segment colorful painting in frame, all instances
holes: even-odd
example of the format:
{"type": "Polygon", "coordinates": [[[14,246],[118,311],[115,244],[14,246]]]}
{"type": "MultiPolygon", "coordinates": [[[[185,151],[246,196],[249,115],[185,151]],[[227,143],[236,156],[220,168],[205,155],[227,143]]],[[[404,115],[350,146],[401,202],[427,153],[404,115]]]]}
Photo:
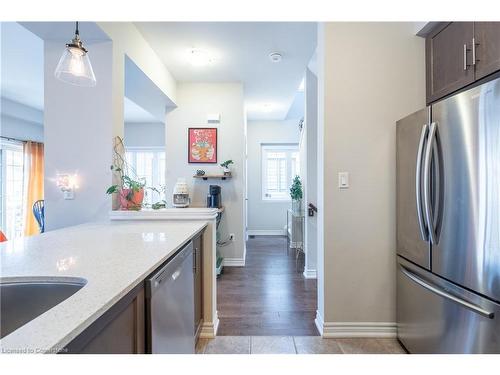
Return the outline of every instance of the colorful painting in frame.
{"type": "Polygon", "coordinates": [[[217,163],[217,128],[188,128],[188,163],[217,163]]]}

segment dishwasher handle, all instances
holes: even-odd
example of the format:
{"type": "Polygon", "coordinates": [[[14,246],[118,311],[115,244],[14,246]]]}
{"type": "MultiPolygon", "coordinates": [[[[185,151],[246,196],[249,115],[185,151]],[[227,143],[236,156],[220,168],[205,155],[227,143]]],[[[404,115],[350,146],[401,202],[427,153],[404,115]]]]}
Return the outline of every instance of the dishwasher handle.
{"type": "Polygon", "coordinates": [[[149,298],[154,294],[155,290],[159,288],[165,280],[170,280],[174,281],[179,278],[182,272],[182,264],[185,259],[193,254],[193,247],[192,242],[190,242],[171,259],[158,270],[146,279],[146,297],[149,298]]]}

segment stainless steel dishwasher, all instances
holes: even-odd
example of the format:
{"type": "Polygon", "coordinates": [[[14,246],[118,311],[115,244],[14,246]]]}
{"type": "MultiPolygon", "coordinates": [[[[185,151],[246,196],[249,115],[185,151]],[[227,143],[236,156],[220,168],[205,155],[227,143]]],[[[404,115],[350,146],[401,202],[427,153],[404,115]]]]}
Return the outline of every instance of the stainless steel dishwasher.
{"type": "Polygon", "coordinates": [[[162,267],[146,280],[147,341],[147,349],[148,353],[179,354],[193,354],[195,349],[194,301],[193,258],[193,245],[191,241],[162,267]]]}

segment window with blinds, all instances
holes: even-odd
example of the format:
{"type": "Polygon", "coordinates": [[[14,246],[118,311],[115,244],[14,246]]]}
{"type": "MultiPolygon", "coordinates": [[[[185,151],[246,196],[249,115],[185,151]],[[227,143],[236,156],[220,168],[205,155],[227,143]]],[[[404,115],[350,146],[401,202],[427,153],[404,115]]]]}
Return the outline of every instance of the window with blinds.
{"type": "Polygon", "coordinates": [[[139,179],[144,180],[146,184],[146,187],[155,187],[160,193],[147,189],[145,191],[144,203],[152,204],[165,199],[164,193],[162,192],[162,188],[165,184],[165,152],[157,149],[149,149],[127,148],[126,151],[126,157],[127,163],[132,170],[132,175],[139,179]]]}
{"type": "Polygon", "coordinates": [[[8,239],[12,239],[23,236],[24,232],[24,222],[25,214],[24,209],[23,193],[24,189],[24,162],[23,145],[21,142],[1,140],[0,143],[0,171],[1,175],[0,182],[0,228],[8,239]]]}
{"type": "Polygon", "coordinates": [[[262,200],[290,200],[289,189],[295,176],[300,174],[300,164],[298,146],[297,144],[278,144],[266,145],[262,144],[262,200]]]}

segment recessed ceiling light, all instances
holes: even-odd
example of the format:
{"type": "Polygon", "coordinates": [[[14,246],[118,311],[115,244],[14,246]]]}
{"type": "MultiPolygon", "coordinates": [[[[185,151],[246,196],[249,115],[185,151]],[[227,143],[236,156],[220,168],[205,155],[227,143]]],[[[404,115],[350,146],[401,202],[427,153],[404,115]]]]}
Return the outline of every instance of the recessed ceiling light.
{"type": "Polygon", "coordinates": [[[194,48],[193,48],[188,51],[188,59],[189,63],[193,66],[202,67],[200,66],[205,66],[213,62],[213,58],[205,51],[200,49],[194,48]]]}
{"type": "Polygon", "coordinates": [[[282,58],[282,56],[281,54],[277,52],[274,52],[269,54],[269,59],[270,57],[271,62],[276,63],[277,63],[281,62],[282,58]]]}

